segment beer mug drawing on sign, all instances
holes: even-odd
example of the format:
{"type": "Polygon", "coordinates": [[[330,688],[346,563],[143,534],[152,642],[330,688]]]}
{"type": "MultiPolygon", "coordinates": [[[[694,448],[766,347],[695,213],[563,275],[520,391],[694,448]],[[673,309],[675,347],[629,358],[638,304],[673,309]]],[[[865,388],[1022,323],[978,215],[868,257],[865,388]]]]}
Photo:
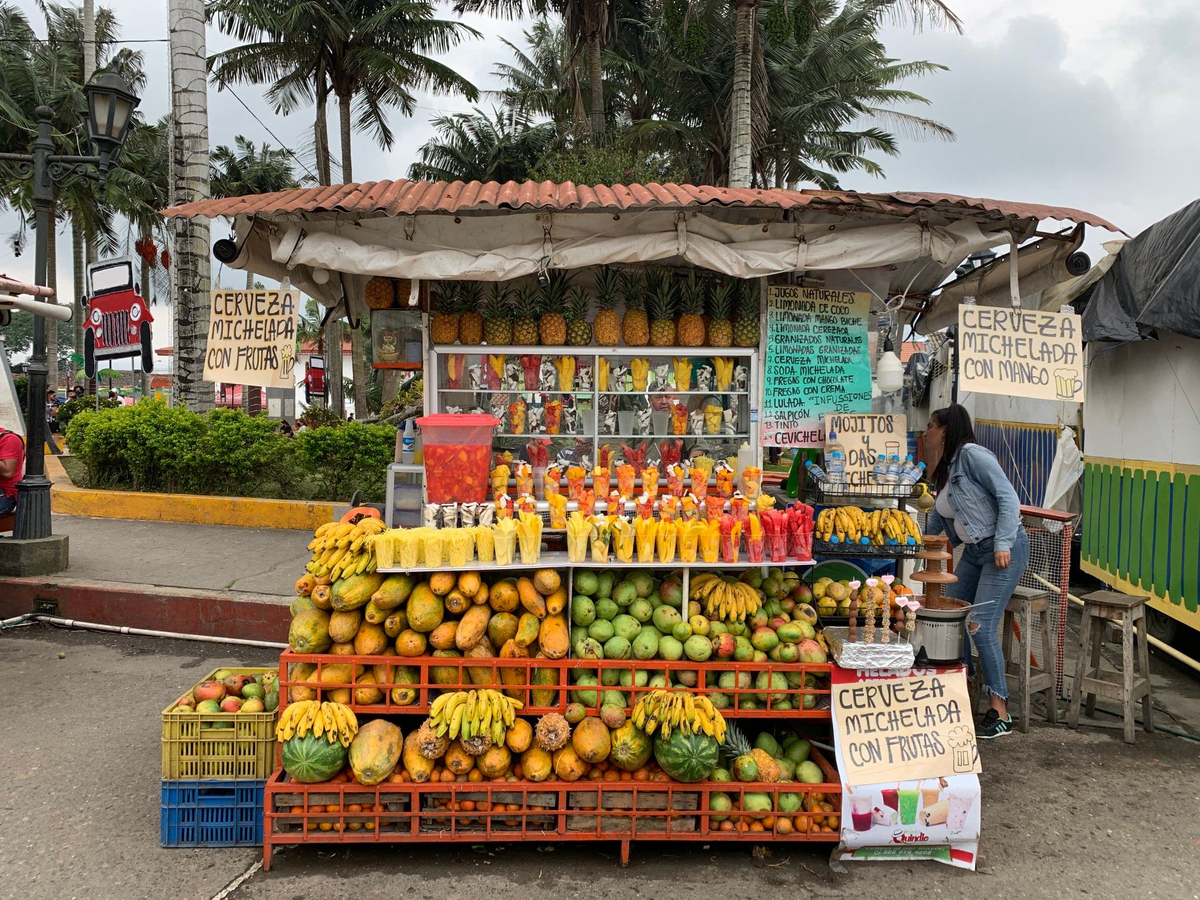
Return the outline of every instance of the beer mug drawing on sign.
{"type": "Polygon", "coordinates": [[[1054,376],[1057,398],[1063,400],[1073,400],[1082,390],[1083,384],[1081,380],[1073,369],[1059,369],[1054,371],[1054,376]]]}

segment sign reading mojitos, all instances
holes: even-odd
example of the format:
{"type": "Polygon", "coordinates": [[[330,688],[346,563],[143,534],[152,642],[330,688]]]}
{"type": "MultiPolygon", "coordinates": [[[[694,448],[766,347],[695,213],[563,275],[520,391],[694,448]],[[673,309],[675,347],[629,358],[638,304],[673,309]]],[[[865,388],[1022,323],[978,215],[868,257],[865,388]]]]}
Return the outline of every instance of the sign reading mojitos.
{"type": "Polygon", "coordinates": [[[986,307],[965,304],[959,307],[959,326],[958,347],[960,390],[967,391],[1082,403],[1084,399],[1084,364],[1081,333],[1081,317],[1075,314],[1019,309],[986,307]]]}

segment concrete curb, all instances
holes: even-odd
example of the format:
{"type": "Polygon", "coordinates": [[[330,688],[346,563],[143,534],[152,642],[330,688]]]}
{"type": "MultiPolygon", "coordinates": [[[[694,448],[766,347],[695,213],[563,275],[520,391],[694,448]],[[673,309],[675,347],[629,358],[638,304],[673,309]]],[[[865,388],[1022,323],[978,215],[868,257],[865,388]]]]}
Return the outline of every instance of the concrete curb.
{"type": "Polygon", "coordinates": [[[51,500],[53,513],[96,518],[109,518],[289,530],[312,530],[334,518],[336,504],[324,501],[314,502],[251,498],[151,493],[81,488],[72,483],[57,458],[47,457],[47,475],[52,480],[51,500]]]}
{"type": "Polygon", "coordinates": [[[291,616],[289,610],[292,598],[242,592],[206,592],[193,589],[137,584],[122,584],[84,579],[32,577],[26,578],[0,578],[0,616],[5,618],[36,612],[96,623],[219,637],[229,637],[286,643],[291,616]]]}

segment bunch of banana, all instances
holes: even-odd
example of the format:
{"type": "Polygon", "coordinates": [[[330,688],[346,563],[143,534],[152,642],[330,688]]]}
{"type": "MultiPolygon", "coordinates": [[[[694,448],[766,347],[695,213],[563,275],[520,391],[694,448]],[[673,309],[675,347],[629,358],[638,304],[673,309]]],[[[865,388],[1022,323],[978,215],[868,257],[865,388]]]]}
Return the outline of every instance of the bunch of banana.
{"type": "Polygon", "coordinates": [[[317,737],[323,736],[331,743],[339,743],[348,748],[358,730],[357,718],[350,708],[339,703],[308,700],[289,704],[280,715],[276,730],[276,738],[281,741],[289,740],[294,736],[303,737],[311,731],[317,737]]]}
{"type": "Polygon", "coordinates": [[[363,518],[357,524],[345,523],[326,523],[317,528],[313,539],[307,546],[314,554],[305,569],[317,578],[327,578],[331,583],[343,577],[372,572],[376,569],[375,556],[368,539],[385,530],[386,526],[382,520],[373,518],[363,518]]]}
{"type": "Polygon", "coordinates": [[[858,507],[848,507],[826,508],[819,513],[815,525],[816,538],[825,542],[881,546],[894,545],[918,545],[922,543],[919,529],[915,521],[906,511],[892,508],[877,509],[868,514],[858,507]]]}
{"type": "Polygon", "coordinates": [[[523,703],[492,689],[480,689],[442,694],[434,699],[430,707],[430,723],[439,736],[447,735],[452,739],[466,740],[481,734],[488,734],[496,745],[504,744],[506,729],[515,722],[515,712],[523,707],[523,703]]]}
{"type": "Polygon", "coordinates": [[[742,582],[728,583],[717,574],[707,573],[693,576],[690,583],[690,600],[704,601],[706,615],[711,618],[740,622],[757,611],[761,604],[759,596],[755,589],[742,582]]]}
{"type": "Polygon", "coordinates": [[[672,728],[677,728],[686,734],[702,733],[714,738],[720,743],[724,742],[726,727],[724,718],[707,697],[686,692],[659,689],[643,694],[632,709],[631,720],[634,725],[651,735],[658,729],[664,739],[668,737],[672,728]]]}

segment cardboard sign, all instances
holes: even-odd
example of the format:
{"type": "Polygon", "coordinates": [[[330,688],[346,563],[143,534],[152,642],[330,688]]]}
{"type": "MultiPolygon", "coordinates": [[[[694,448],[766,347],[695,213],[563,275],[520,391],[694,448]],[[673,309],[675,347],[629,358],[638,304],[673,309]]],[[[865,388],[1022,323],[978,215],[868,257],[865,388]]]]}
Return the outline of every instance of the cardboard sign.
{"type": "Polygon", "coordinates": [[[296,327],[299,303],[299,291],[244,291],[223,290],[210,292],[210,318],[203,379],[215,382],[270,387],[293,387],[296,355],[296,327]]]}
{"type": "Polygon", "coordinates": [[[767,329],[763,387],[761,442],[764,446],[793,447],[817,445],[823,441],[822,418],[829,412],[852,413],[869,411],[871,402],[871,377],[867,323],[871,300],[870,293],[776,285],[767,288],[767,329]]]}
{"type": "Polygon", "coordinates": [[[964,305],[959,306],[958,365],[960,389],[967,391],[1082,403],[1084,399],[1084,364],[1080,315],[1033,310],[964,305]]]}
{"type": "Polygon", "coordinates": [[[978,774],[981,770],[965,673],[958,668],[869,678],[860,673],[849,673],[854,680],[834,679],[832,701],[839,767],[847,786],[930,779],[959,774],[978,774]]]}
{"type": "Polygon", "coordinates": [[[843,414],[834,414],[825,416],[826,433],[832,431],[846,450],[846,484],[853,486],[873,485],[870,476],[877,459],[882,457],[885,461],[895,454],[901,461],[908,455],[907,442],[907,421],[905,415],[843,414]]]}
{"type": "Polygon", "coordinates": [[[25,422],[22,415],[14,382],[8,360],[8,354],[4,344],[4,339],[0,335],[0,429],[11,431],[25,438],[25,422]]]}

